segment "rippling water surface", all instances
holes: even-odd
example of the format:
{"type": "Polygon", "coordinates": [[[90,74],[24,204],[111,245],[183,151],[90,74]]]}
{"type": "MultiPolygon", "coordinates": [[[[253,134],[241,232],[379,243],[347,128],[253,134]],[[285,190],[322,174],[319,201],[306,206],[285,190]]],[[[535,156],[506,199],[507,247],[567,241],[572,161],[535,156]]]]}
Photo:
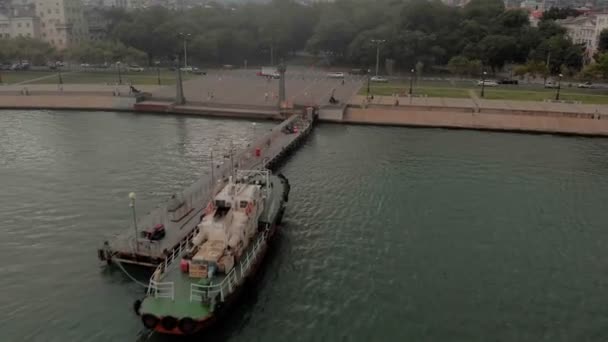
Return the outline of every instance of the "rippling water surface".
{"type": "MultiPolygon", "coordinates": [[[[389,340],[438,341],[604,341],[608,334],[608,312],[605,295],[608,284],[608,220],[607,140],[535,135],[356,126],[321,125],[306,143],[282,168],[293,186],[285,224],[257,284],[225,323],[200,340],[251,341],[364,341],[389,340]]],[[[121,231],[129,222],[127,192],[137,190],[139,210],[143,213],[209,169],[209,149],[227,150],[230,139],[245,145],[253,132],[250,122],[178,117],[106,113],[0,112],[0,289],[0,330],[6,341],[174,341],[171,337],[144,335],[130,305],[143,291],[118,270],[108,270],[98,264],[94,251],[101,241],[121,231]]],[[[257,123],[258,133],[273,126],[269,123],[257,123]]],[[[131,270],[144,281],[146,274],[131,270]]]]}

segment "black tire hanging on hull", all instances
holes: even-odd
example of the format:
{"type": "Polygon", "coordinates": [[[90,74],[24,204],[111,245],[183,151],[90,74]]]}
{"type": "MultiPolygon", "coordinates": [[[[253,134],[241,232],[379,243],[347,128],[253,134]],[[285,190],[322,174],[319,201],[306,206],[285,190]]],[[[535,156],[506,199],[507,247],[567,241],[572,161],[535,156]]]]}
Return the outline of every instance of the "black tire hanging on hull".
{"type": "Polygon", "coordinates": [[[183,318],[179,321],[178,326],[179,330],[186,335],[188,335],[193,334],[196,330],[196,323],[193,319],[189,318],[185,317],[187,318],[183,318]]]}
{"type": "Polygon", "coordinates": [[[172,330],[178,325],[178,321],[175,317],[169,316],[165,316],[167,317],[163,317],[161,321],[161,325],[164,329],[168,330],[172,330]]]}
{"type": "Polygon", "coordinates": [[[149,329],[154,329],[158,324],[159,320],[156,316],[149,314],[144,314],[142,317],[142,322],[145,327],[149,329]]]}
{"type": "Polygon", "coordinates": [[[136,300],[133,304],[133,308],[136,315],[141,316],[141,312],[140,312],[142,301],[140,300],[136,300]]]}

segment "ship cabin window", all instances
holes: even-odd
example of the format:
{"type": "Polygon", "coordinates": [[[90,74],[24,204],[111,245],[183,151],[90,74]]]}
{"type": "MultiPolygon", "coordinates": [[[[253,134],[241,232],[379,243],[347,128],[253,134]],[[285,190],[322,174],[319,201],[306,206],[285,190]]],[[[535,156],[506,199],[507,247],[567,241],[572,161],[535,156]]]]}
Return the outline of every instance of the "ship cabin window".
{"type": "Polygon", "coordinates": [[[226,203],[226,201],[224,200],[216,200],[215,202],[215,206],[218,208],[230,208],[230,203],[226,203]]]}
{"type": "Polygon", "coordinates": [[[240,201],[240,208],[244,209],[245,208],[247,207],[248,203],[247,201],[240,201]]]}

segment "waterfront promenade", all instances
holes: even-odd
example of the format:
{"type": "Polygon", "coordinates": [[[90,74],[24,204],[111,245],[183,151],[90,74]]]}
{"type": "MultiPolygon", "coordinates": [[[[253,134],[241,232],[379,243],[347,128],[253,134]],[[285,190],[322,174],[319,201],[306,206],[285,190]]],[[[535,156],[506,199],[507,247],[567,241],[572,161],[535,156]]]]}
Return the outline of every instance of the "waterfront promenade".
{"type": "MultiPolygon", "coordinates": [[[[319,120],[345,123],[502,130],[608,136],[608,105],[480,99],[475,97],[467,98],[410,97],[376,96],[370,101],[358,93],[365,84],[365,79],[358,76],[347,76],[344,80],[328,78],[324,71],[307,68],[290,68],[286,74],[286,100],[290,108],[301,106],[312,106],[319,107],[319,120]],[[333,95],[340,102],[336,105],[329,105],[329,99],[333,95]]],[[[254,70],[216,70],[184,82],[185,105],[174,104],[176,85],[161,86],[149,85],[135,87],[146,96],[137,100],[128,85],[68,84],[62,86],[43,84],[0,86],[0,108],[107,110],[136,111],[226,117],[279,120],[284,117],[278,105],[278,80],[257,76],[254,70]]]]}

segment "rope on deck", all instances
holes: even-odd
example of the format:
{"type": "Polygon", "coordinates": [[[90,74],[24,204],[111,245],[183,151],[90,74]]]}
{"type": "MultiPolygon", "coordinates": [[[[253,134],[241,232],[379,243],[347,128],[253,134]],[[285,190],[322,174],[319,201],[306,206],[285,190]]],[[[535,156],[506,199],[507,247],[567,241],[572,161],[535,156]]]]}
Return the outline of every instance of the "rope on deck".
{"type": "Polygon", "coordinates": [[[114,264],[118,265],[118,266],[124,273],[124,274],[134,282],[139,285],[145,288],[148,288],[148,285],[140,282],[126,271],[121,262],[115,262],[114,264]]]}

